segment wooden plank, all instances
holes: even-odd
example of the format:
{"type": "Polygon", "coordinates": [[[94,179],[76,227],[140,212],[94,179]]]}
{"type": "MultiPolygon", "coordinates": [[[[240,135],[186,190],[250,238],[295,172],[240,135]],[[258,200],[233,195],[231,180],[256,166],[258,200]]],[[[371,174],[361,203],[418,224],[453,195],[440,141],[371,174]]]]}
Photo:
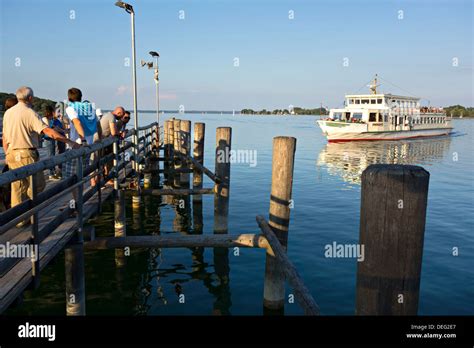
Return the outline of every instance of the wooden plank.
{"type": "Polygon", "coordinates": [[[89,250],[119,248],[129,247],[152,248],[181,248],[204,247],[222,247],[226,248],[235,247],[262,248],[268,248],[268,243],[263,235],[259,234],[241,234],[235,235],[222,234],[218,235],[179,235],[167,236],[163,235],[141,236],[114,237],[98,238],[92,241],[84,243],[84,247],[89,250]]]}
{"type": "Polygon", "coordinates": [[[143,195],[152,195],[156,196],[169,195],[186,195],[209,194],[213,194],[214,192],[214,188],[204,188],[200,189],[144,189],[139,192],[143,195]]]}

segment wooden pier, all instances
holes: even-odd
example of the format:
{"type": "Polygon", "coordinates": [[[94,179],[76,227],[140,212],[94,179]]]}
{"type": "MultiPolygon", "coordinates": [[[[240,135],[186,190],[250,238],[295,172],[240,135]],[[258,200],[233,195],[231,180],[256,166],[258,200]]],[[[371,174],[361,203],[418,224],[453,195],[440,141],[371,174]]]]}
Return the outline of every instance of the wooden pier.
{"type": "MultiPolygon", "coordinates": [[[[228,127],[216,128],[215,171],[209,170],[204,163],[205,123],[195,123],[193,128],[189,120],[169,119],[160,127],[155,123],[128,133],[135,140],[131,142],[110,137],[98,143],[62,154],[0,175],[0,186],[7,185],[16,180],[30,178],[37,173],[75,159],[82,163],[87,156],[112,146],[114,153],[100,157],[92,164],[78,167],[76,176],[46,186],[46,190],[17,206],[0,213],[0,243],[37,246],[40,254],[35,258],[0,258],[0,312],[4,312],[11,304],[19,302],[25,290],[37,288],[40,283],[41,272],[58,253],[65,249],[66,283],[66,315],[86,315],[86,303],[84,265],[84,250],[115,249],[116,264],[118,268],[125,264],[124,248],[168,248],[213,247],[216,264],[228,262],[228,247],[262,248],[266,250],[264,285],[262,302],[266,313],[283,314],[285,300],[285,281],[291,286],[296,299],[306,315],[319,315],[319,307],[286,253],[289,243],[291,202],[296,139],[291,137],[277,137],[273,139],[272,184],[270,194],[268,220],[261,215],[255,216],[259,232],[240,234],[228,234],[229,201],[231,192],[231,162],[229,157],[232,141],[232,129],[228,127]],[[171,205],[175,196],[186,198],[186,209],[192,209],[195,230],[202,229],[202,194],[214,195],[214,234],[178,235],[127,236],[125,213],[125,194],[128,190],[132,192],[132,207],[139,208],[144,195],[162,196],[171,205]],[[113,237],[95,238],[92,232],[84,228],[84,223],[93,216],[100,213],[101,206],[106,199],[114,199],[115,232],[113,237]],[[103,167],[112,160],[112,171],[104,178],[103,167]],[[32,225],[22,228],[14,227],[28,218],[32,225]],[[204,187],[204,174],[213,182],[212,187],[204,187]],[[100,179],[95,186],[90,186],[90,178],[100,175],[100,179]],[[112,178],[114,185],[105,185],[112,178]],[[73,190],[77,197],[71,200],[73,190]]],[[[367,245],[366,263],[359,265],[357,281],[357,314],[416,314],[421,270],[421,260],[429,174],[420,167],[380,165],[369,167],[363,175],[361,222],[361,242],[367,245]],[[387,213],[389,224],[379,221],[380,215],[375,212],[381,204],[399,204],[399,199],[405,200],[410,209],[395,214],[387,213]],[[405,305],[396,307],[400,292],[405,296],[405,305]],[[397,250],[397,241],[406,245],[406,250],[397,250]],[[390,188],[390,195],[383,191],[378,186],[390,188]],[[385,261],[385,255],[391,255],[391,262],[385,261]]],[[[220,272],[228,275],[228,270],[215,270],[220,272]]]]}

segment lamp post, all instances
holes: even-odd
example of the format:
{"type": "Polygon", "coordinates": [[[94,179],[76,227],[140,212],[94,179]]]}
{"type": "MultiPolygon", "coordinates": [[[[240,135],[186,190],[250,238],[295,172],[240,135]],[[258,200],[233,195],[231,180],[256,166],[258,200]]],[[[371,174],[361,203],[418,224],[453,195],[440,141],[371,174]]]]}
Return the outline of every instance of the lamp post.
{"type": "MultiPolygon", "coordinates": [[[[154,69],[154,79],[156,87],[156,106],[158,129],[158,138],[159,136],[159,130],[160,120],[159,111],[160,113],[159,106],[159,72],[158,59],[160,56],[158,52],[154,51],[150,51],[149,53],[154,59],[155,57],[155,62],[147,62],[142,60],[141,62],[141,66],[144,67],[145,66],[149,68],[147,69],[154,69]]],[[[159,143],[159,138],[158,141],[159,143]]]]}
{"type": "Polygon", "coordinates": [[[157,112],[157,116],[158,128],[160,123],[159,112],[159,73],[158,58],[160,57],[159,53],[154,51],[150,51],[149,54],[153,57],[155,58],[155,62],[154,79],[156,86],[156,94],[157,112]]]}
{"type": "Polygon", "coordinates": [[[137,101],[137,93],[136,70],[136,60],[135,37],[135,14],[132,5],[125,3],[121,1],[116,1],[115,5],[121,8],[125,9],[125,11],[131,15],[131,30],[132,52],[132,63],[133,65],[132,70],[133,90],[134,102],[133,100],[134,116],[134,127],[135,133],[133,137],[134,149],[134,170],[136,171],[137,179],[137,187],[139,187],[139,176],[138,153],[138,124],[137,101]]]}

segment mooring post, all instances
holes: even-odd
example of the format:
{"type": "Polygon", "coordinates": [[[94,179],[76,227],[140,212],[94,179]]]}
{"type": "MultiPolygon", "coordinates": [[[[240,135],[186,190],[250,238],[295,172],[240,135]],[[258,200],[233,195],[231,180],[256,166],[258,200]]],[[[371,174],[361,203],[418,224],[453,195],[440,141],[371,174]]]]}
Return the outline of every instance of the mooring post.
{"type": "MultiPolygon", "coordinates": [[[[75,205],[77,213],[77,229],[73,238],[70,243],[65,249],[65,269],[66,291],[66,311],[68,316],[72,316],[85,315],[85,291],[84,268],[83,237],[83,185],[79,185],[76,192],[76,200],[75,205]]],[[[83,181],[83,159],[81,156],[77,158],[77,163],[76,174],[78,182],[83,181]]]]}
{"type": "MultiPolygon", "coordinates": [[[[190,156],[191,148],[191,135],[190,131],[191,127],[191,121],[187,120],[182,120],[180,124],[182,141],[181,142],[181,154],[186,157],[183,157],[182,166],[183,169],[189,169],[188,162],[185,158],[188,156],[190,156]]],[[[190,173],[181,173],[180,179],[181,183],[181,187],[189,188],[190,180],[190,173]]]]}
{"type": "Polygon", "coordinates": [[[169,122],[170,124],[169,120],[166,120],[164,123],[164,140],[163,144],[164,154],[164,168],[167,169],[167,163],[169,160],[169,122]]]}
{"type": "Polygon", "coordinates": [[[118,140],[113,143],[114,162],[113,160],[114,172],[114,221],[115,237],[121,237],[126,235],[125,212],[125,195],[124,191],[120,189],[119,184],[119,173],[118,169],[119,159],[119,151],[118,140]]]}
{"type": "Polygon", "coordinates": [[[169,155],[169,159],[168,164],[169,162],[171,169],[173,166],[171,165],[174,158],[174,119],[171,119],[167,121],[169,122],[168,129],[168,135],[169,141],[168,139],[169,147],[169,152],[168,157],[169,155]]]}
{"type": "Polygon", "coordinates": [[[220,183],[215,185],[214,208],[214,233],[227,233],[228,229],[228,215],[229,205],[230,183],[230,163],[231,137],[232,129],[229,127],[220,127],[216,129],[216,142],[215,165],[215,174],[221,181],[220,183]]]}
{"type": "MultiPolygon", "coordinates": [[[[204,152],[205,130],[205,123],[195,123],[194,128],[194,138],[193,155],[194,159],[198,161],[202,165],[204,165],[204,152]]],[[[198,189],[203,187],[203,173],[193,166],[193,188],[198,189]]],[[[202,195],[193,195],[193,202],[202,202],[202,195]]]]}
{"type": "MultiPolygon", "coordinates": [[[[37,212],[32,215],[30,220],[32,229],[31,234],[31,244],[34,246],[32,256],[31,254],[32,266],[32,273],[33,277],[32,286],[33,289],[37,289],[40,284],[40,269],[39,238],[38,234],[39,230],[39,218],[37,212]]],[[[31,190],[33,207],[37,205],[38,184],[35,175],[30,176],[30,184],[31,190]]],[[[38,174],[43,176],[43,171],[38,174]]]]}
{"type": "Polygon", "coordinates": [[[359,242],[360,254],[357,272],[356,303],[356,315],[417,315],[420,283],[429,179],[429,173],[421,167],[400,165],[378,164],[369,166],[362,175],[360,226],[360,237],[359,242]]]}
{"type": "MultiPolygon", "coordinates": [[[[181,121],[178,119],[174,119],[173,123],[174,139],[174,152],[180,154],[181,152],[181,121]]],[[[182,167],[182,161],[180,157],[176,156],[174,158],[174,164],[173,168],[174,170],[179,169],[182,167]]],[[[180,185],[180,175],[175,173],[174,176],[174,185],[177,187],[181,186],[180,185]]]]}
{"type": "MultiPolygon", "coordinates": [[[[272,175],[269,215],[269,225],[286,252],[287,248],[289,224],[290,218],[290,207],[292,195],[292,188],[294,165],[294,161],[296,146],[296,139],[292,137],[274,137],[273,142],[272,175]]],[[[285,277],[283,272],[277,259],[267,251],[266,256],[266,261],[264,287],[264,309],[272,311],[275,314],[283,314],[285,297],[285,277]]]]}
{"type": "Polygon", "coordinates": [[[65,248],[65,271],[66,293],[66,314],[69,316],[81,316],[85,315],[85,301],[84,266],[83,243],[72,243],[65,248]]]}

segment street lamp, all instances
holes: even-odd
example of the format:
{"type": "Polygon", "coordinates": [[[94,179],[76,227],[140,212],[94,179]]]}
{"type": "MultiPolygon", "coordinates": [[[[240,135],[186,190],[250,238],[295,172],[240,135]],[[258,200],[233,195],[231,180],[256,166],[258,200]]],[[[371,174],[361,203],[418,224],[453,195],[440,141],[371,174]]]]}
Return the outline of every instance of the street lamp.
{"type": "Polygon", "coordinates": [[[155,62],[146,62],[142,60],[141,62],[141,66],[147,66],[149,70],[150,69],[154,69],[154,79],[156,86],[156,98],[157,112],[157,116],[158,128],[160,123],[159,112],[159,72],[158,59],[160,56],[158,52],[154,51],[150,51],[149,53],[154,59],[155,57],[155,62]]]}
{"type": "Polygon", "coordinates": [[[136,69],[136,60],[135,37],[135,14],[132,5],[125,3],[121,1],[116,1],[115,5],[121,8],[125,9],[125,11],[131,15],[131,30],[132,52],[132,61],[133,67],[132,71],[133,89],[133,93],[134,99],[133,103],[134,113],[134,127],[135,133],[133,137],[134,149],[134,168],[137,174],[137,185],[139,185],[139,176],[138,169],[139,171],[138,158],[138,124],[137,101],[137,92],[136,69]]]}
{"type": "Polygon", "coordinates": [[[155,65],[154,79],[156,86],[156,94],[157,110],[157,114],[158,130],[159,128],[160,121],[159,116],[159,69],[158,60],[160,56],[158,52],[152,51],[150,51],[149,54],[153,57],[155,58],[156,66],[155,65]]]}

